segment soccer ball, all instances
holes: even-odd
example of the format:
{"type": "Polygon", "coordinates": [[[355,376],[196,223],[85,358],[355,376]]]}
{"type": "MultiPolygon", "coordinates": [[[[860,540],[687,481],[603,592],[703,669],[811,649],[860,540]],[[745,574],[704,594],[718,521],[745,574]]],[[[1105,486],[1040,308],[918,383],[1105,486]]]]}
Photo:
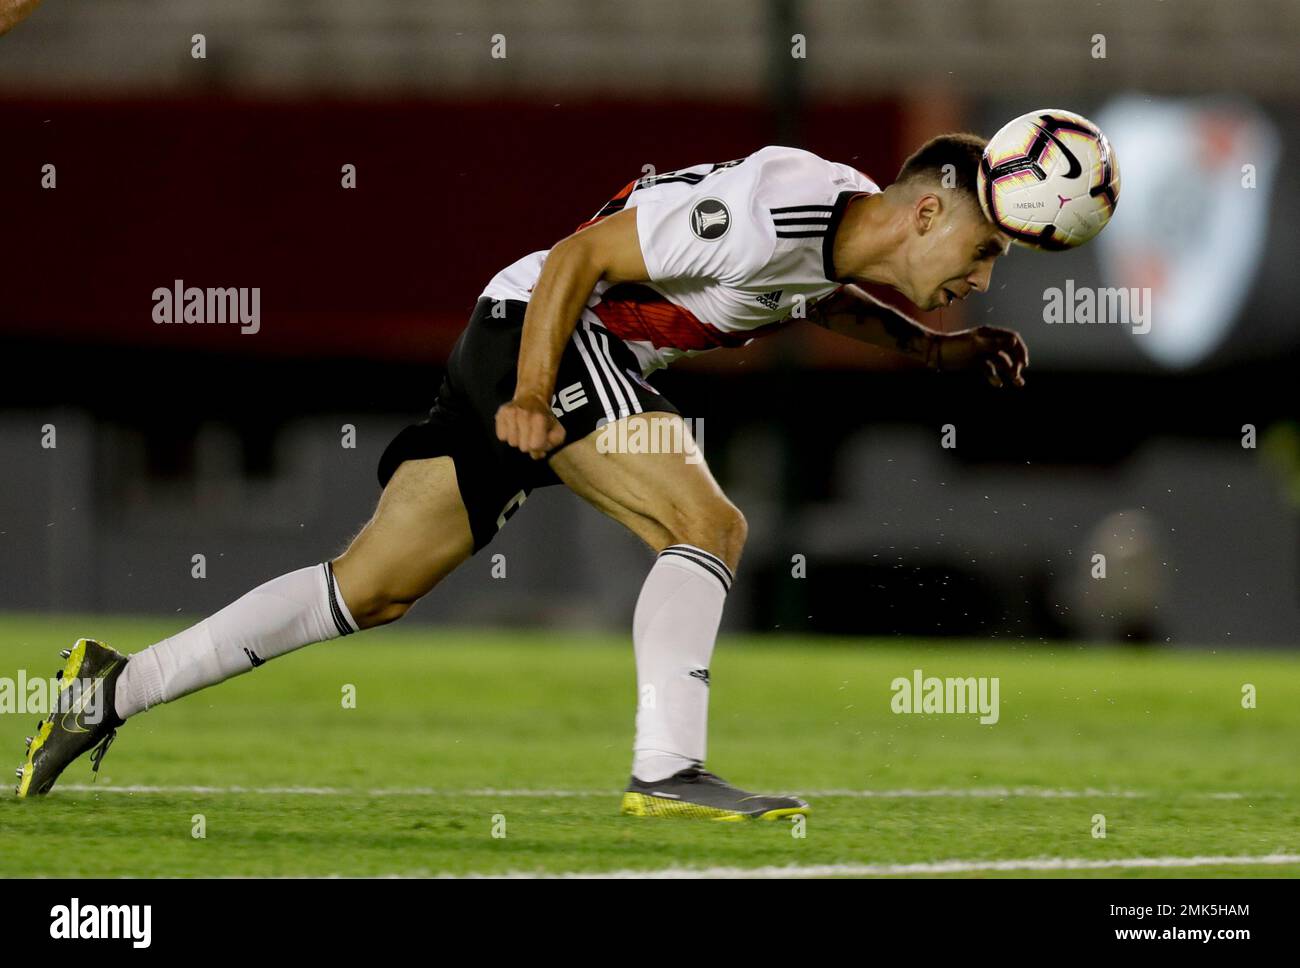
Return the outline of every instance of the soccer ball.
{"type": "Polygon", "coordinates": [[[1083,244],[1098,234],[1112,216],[1119,196],[1120,178],[1117,160],[1107,138],[1094,124],[1082,116],[1060,109],[1043,109],[1026,114],[1001,127],[984,149],[978,177],[978,195],[985,215],[1016,242],[1039,249],[1060,251],[1083,244]]]}

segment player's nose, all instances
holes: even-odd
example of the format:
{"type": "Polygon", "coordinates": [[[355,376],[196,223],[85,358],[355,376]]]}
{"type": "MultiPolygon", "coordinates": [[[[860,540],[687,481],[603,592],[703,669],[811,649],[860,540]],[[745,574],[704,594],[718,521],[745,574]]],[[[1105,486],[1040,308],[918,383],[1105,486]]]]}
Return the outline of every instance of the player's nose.
{"type": "Polygon", "coordinates": [[[978,268],[968,276],[966,280],[973,290],[980,292],[984,292],[988,290],[991,280],[992,266],[983,266],[978,268]]]}

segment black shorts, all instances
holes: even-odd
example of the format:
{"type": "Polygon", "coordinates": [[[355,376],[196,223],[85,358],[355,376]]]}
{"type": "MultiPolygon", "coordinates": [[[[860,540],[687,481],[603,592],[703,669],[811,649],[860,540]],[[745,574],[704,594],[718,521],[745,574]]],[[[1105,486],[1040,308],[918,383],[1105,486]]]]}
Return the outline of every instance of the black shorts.
{"type": "MultiPolygon", "coordinates": [[[[533,489],[560,483],[546,459],[536,460],[496,438],[495,411],[513,397],[526,302],[481,298],[451,352],[437,399],[426,419],[403,429],[385,449],[378,466],[379,483],[384,487],[403,461],[450,455],[454,462],[461,496],[469,517],[476,552],[485,547],[533,489]]],[[[639,412],[680,412],[642,378],[638,361],[623,341],[598,324],[580,320],[561,357],[551,408],[566,431],[565,442],[552,455],[612,421],[639,412]]]]}

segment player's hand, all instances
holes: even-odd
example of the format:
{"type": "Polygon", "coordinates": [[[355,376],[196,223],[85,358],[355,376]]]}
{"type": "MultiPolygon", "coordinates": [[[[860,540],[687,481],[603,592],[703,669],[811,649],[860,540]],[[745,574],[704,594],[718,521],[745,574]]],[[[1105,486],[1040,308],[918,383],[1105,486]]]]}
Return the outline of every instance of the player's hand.
{"type": "Polygon", "coordinates": [[[980,369],[994,387],[1009,385],[1020,387],[1024,386],[1023,371],[1029,364],[1027,346],[1015,331],[996,327],[983,326],[939,336],[930,364],[942,371],[980,369]]]}
{"type": "Polygon", "coordinates": [[[495,417],[496,432],[499,439],[528,454],[534,459],[541,459],[551,450],[563,443],[566,435],[563,427],[555,417],[549,405],[541,396],[533,394],[519,395],[499,408],[495,417]]]}

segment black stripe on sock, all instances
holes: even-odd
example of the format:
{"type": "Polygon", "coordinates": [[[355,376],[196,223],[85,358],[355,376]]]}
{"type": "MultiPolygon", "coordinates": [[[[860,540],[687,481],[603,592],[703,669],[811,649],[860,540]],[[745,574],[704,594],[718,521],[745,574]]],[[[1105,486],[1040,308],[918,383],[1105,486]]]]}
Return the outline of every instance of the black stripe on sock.
{"type": "Polygon", "coordinates": [[[331,563],[327,561],[324,565],[325,575],[330,609],[338,630],[341,636],[352,634],[354,630],[344,615],[336,597],[335,584],[331,563]]]}
{"type": "Polygon", "coordinates": [[[711,553],[697,547],[688,545],[676,545],[671,547],[675,549],[699,556],[703,557],[721,569],[730,582],[734,582],[734,574],[726,563],[719,557],[711,553]]]}
{"type": "Polygon", "coordinates": [[[677,555],[693,562],[707,570],[717,578],[723,586],[725,592],[729,592],[733,578],[729,568],[723,562],[711,555],[689,546],[670,546],[660,553],[661,558],[664,555],[677,555]]]}
{"type": "Polygon", "coordinates": [[[660,553],[660,557],[671,555],[681,557],[698,565],[716,577],[724,589],[724,593],[728,593],[730,587],[724,574],[711,564],[705,560],[673,548],[669,548],[660,553]]]}

